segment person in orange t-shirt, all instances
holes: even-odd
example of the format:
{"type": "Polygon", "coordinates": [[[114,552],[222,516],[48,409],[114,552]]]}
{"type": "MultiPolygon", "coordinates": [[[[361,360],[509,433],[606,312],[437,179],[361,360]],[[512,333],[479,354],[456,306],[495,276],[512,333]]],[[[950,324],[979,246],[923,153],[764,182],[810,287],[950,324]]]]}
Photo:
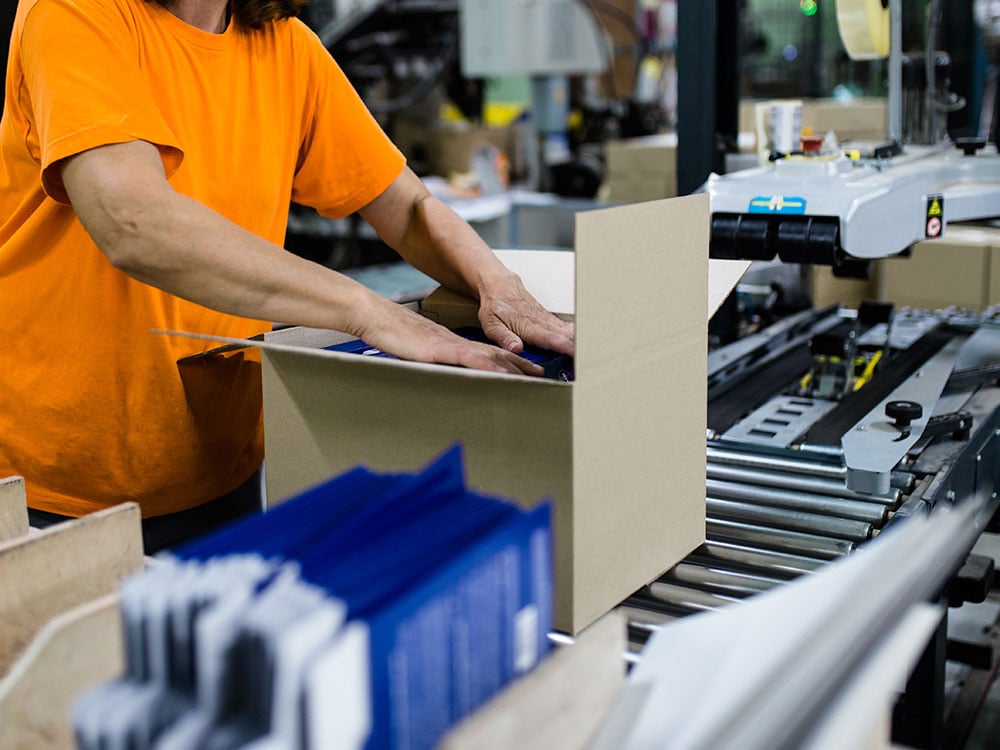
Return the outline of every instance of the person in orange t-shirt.
{"type": "Polygon", "coordinates": [[[214,392],[185,376],[182,362],[207,348],[196,341],[150,333],[159,328],[238,338],[261,334],[271,321],[343,330],[401,358],[515,373],[540,374],[517,354],[526,342],[572,354],[573,328],[545,312],[462,219],[431,196],[378,126],[315,34],[294,17],[301,0],[20,0],[12,35],[0,136],[0,423],[0,475],[24,475],[33,520],[38,526],[134,499],[141,505],[148,552],[156,551],[259,506],[258,473],[263,451],[259,391],[220,382],[214,392]],[[497,347],[469,342],[397,304],[388,301],[342,275],[282,249],[290,202],[306,204],[333,219],[357,212],[405,259],[443,284],[478,299],[483,328],[497,347]],[[212,406],[210,419],[196,412],[194,401],[212,406]]]}

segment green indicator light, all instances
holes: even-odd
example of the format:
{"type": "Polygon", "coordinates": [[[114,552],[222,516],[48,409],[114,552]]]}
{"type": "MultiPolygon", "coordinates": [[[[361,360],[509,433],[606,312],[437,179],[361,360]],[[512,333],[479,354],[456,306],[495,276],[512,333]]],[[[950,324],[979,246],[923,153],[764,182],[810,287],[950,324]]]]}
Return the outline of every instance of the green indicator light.
{"type": "Polygon", "coordinates": [[[819,6],[815,0],[800,0],[800,8],[804,15],[808,16],[812,16],[816,14],[819,6]]]}

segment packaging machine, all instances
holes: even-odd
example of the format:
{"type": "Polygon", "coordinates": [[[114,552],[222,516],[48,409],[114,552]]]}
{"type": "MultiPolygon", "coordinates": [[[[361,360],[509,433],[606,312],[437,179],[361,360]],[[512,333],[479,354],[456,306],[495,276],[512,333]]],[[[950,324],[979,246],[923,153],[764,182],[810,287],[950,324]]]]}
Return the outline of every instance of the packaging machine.
{"type": "MultiPolygon", "coordinates": [[[[806,311],[710,354],[706,485],[707,541],[701,548],[622,604],[636,650],[656,628],[673,619],[723,608],[812,573],[864,546],[885,530],[909,517],[975,495],[995,504],[1000,477],[1000,307],[980,313],[895,311],[884,305],[863,305],[857,312],[836,307],[806,311]]],[[[898,738],[919,746],[935,746],[925,738],[940,735],[944,674],[944,638],[924,656],[928,663],[896,719],[915,733],[898,738]]],[[[955,607],[966,601],[984,601],[993,580],[993,560],[978,559],[961,574],[956,569],[943,596],[955,607]]],[[[965,560],[972,546],[957,555],[965,560]]]]}
{"type": "MultiPolygon", "coordinates": [[[[901,0],[870,2],[841,0],[837,5],[838,26],[847,51],[853,59],[888,58],[888,115],[884,142],[842,145],[834,138],[817,133],[818,143],[800,146],[798,130],[789,139],[793,145],[758,144],[758,150],[771,156],[765,165],[724,175],[711,174],[702,189],[711,196],[712,226],[711,255],[718,258],[769,260],[778,257],[785,262],[831,265],[838,276],[869,276],[872,260],[899,254],[920,240],[942,236],[950,222],[996,217],[1000,211],[1000,155],[992,138],[995,128],[991,122],[996,81],[994,76],[985,91],[984,121],[978,135],[951,141],[940,123],[942,113],[952,106],[946,80],[942,82],[935,71],[935,23],[941,12],[940,1],[930,1],[927,45],[922,55],[905,56],[902,45],[901,0]],[[903,58],[912,64],[922,59],[926,68],[904,82],[903,58]]],[[[995,55],[996,11],[985,3],[975,4],[986,44],[995,55]]]]}

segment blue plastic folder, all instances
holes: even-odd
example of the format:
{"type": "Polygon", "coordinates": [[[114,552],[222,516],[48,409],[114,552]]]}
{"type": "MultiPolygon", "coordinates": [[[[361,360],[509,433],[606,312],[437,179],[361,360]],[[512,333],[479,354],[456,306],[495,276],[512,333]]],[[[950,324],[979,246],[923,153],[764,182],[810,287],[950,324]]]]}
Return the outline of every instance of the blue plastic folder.
{"type": "MultiPolygon", "coordinates": [[[[230,556],[250,555],[281,567],[257,586],[263,592],[293,563],[301,580],[344,606],[347,626],[360,625],[367,630],[369,680],[357,689],[369,691],[370,729],[364,748],[432,748],[448,728],[492,696],[509,681],[534,666],[547,650],[553,615],[551,510],[547,502],[527,511],[506,500],[474,493],[466,487],[460,448],[455,447],[417,473],[379,474],[359,467],[308,490],[260,516],[242,520],[172,552],[172,558],[185,565],[205,565],[230,556]]],[[[237,670],[252,673],[259,682],[276,671],[271,661],[278,648],[255,640],[236,640],[245,656],[237,670]]],[[[246,718],[246,711],[266,714],[272,693],[265,687],[241,704],[240,730],[255,726],[266,732],[274,724],[268,716],[246,718]]],[[[313,738],[305,746],[316,747],[321,738],[313,738]]],[[[331,705],[324,709],[336,713],[342,707],[331,705]]],[[[309,726],[308,716],[301,716],[301,726],[309,726]]]]}

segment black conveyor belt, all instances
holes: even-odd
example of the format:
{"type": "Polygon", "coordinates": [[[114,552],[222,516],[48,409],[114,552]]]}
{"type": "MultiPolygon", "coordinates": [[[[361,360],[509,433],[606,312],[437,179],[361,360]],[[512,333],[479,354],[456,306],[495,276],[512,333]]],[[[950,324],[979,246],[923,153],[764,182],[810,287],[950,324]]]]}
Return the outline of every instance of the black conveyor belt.
{"type": "MultiPolygon", "coordinates": [[[[708,428],[720,434],[724,433],[745,416],[785,388],[801,379],[812,367],[812,357],[807,343],[776,358],[759,369],[754,369],[745,374],[743,382],[709,401],[707,424],[708,428]]],[[[830,334],[843,336],[854,326],[851,322],[845,322],[831,329],[830,334]]]]}
{"type": "Polygon", "coordinates": [[[868,384],[859,390],[846,396],[840,404],[812,427],[805,438],[808,443],[819,445],[839,445],[843,434],[859,421],[933,356],[939,352],[956,335],[954,331],[940,329],[928,333],[907,349],[893,356],[887,366],[881,368],[868,384]]]}

